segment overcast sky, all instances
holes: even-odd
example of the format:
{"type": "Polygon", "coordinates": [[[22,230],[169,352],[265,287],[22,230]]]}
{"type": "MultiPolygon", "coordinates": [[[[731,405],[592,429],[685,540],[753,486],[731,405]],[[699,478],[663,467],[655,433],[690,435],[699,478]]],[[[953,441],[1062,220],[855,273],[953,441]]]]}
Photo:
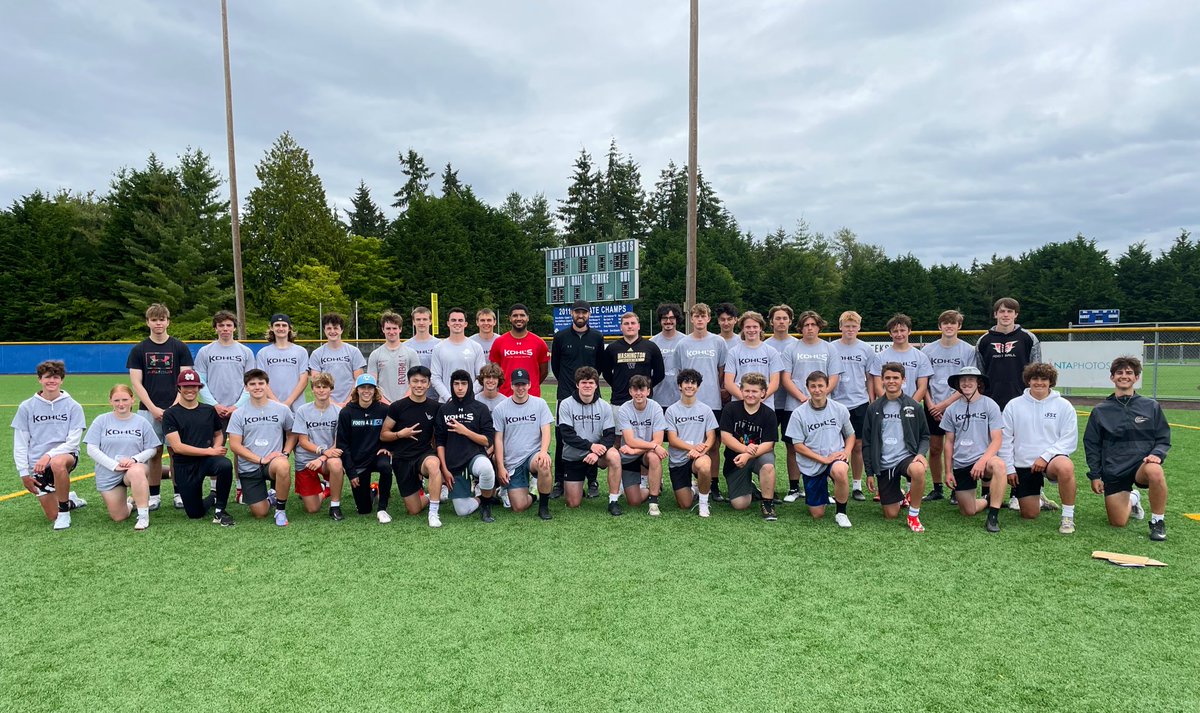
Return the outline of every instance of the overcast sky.
{"type": "MultiPolygon", "coordinates": [[[[1200,4],[1178,1],[1092,2],[700,0],[700,167],[743,227],[759,235],[804,218],[814,230],[831,233],[844,226],[893,255],[909,251],[928,261],[958,261],[1020,251],[1083,232],[1116,255],[1137,240],[1162,249],[1184,228],[1200,229],[1200,4]]],[[[238,170],[242,198],[255,185],[254,166],[279,134],[288,130],[311,154],[331,201],[345,208],[361,177],[384,207],[402,180],[396,154],[411,146],[437,169],[450,160],[483,199],[498,204],[510,190],[562,199],[579,149],[603,156],[611,137],[639,163],[648,190],[668,160],[687,161],[687,0],[534,1],[230,0],[230,15],[238,170]]],[[[188,146],[200,147],[227,175],[219,0],[49,0],[9,5],[1,25],[0,204],[37,189],[106,190],[116,168],[141,165],[152,150],[170,162],[188,146]]]]}

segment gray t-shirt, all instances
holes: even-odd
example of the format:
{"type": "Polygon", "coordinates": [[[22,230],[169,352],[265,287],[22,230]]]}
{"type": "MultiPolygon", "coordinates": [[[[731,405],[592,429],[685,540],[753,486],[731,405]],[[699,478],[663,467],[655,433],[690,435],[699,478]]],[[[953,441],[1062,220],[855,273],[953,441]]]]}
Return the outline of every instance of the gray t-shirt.
{"type": "MultiPolygon", "coordinates": [[[[229,421],[228,433],[232,435],[240,435],[244,447],[260,457],[283,449],[286,433],[293,428],[293,412],[278,401],[268,401],[261,408],[248,403],[234,412],[229,421]]],[[[256,471],[261,465],[255,460],[248,460],[239,456],[237,462],[239,474],[256,471]]]]}
{"type": "Polygon", "coordinates": [[[355,378],[354,371],[366,369],[366,361],[358,347],[343,342],[339,348],[333,350],[327,342],[314,350],[310,356],[309,365],[311,370],[330,373],[335,381],[331,394],[332,400],[339,402],[347,401],[354,386],[355,378]]]}
{"type": "Polygon", "coordinates": [[[930,404],[939,403],[950,397],[954,392],[948,384],[948,378],[967,366],[978,367],[978,353],[973,346],[962,340],[956,340],[955,344],[949,347],[942,346],[940,340],[923,346],[922,351],[930,360],[933,373],[929,382],[930,404]]]}
{"type": "MultiPolygon", "coordinates": [[[[719,425],[711,408],[697,400],[689,407],[681,401],[672,405],[665,410],[666,431],[676,433],[681,440],[691,444],[699,444],[704,442],[709,432],[718,429],[719,425]]],[[[688,451],[669,447],[669,464],[674,467],[689,462],[688,451]]]]}
{"type": "Polygon", "coordinates": [[[724,372],[733,374],[734,383],[740,385],[741,379],[746,373],[757,373],[763,375],[769,386],[772,375],[783,371],[784,367],[783,360],[777,350],[765,343],[761,343],[756,347],[751,347],[745,342],[740,342],[728,353],[724,372]]]}
{"type": "Polygon", "coordinates": [[[524,403],[518,404],[508,397],[492,410],[494,430],[503,438],[504,464],[507,469],[514,469],[539,450],[541,443],[541,427],[555,422],[547,404],[542,398],[530,395],[524,403]]]}
{"type": "MultiPolygon", "coordinates": [[[[415,352],[420,359],[421,364],[432,370],[433,351],[443,340],[431,336],[421,341],[414,337],[407,340],[405,344],[415,352]]],[[[436,402],[441,401],[440,394],[437,388],[432,383],[427,393],[427,398],[436,402]]]]}
{"type": "Polygon", "coordinates": [[[30,466],[52,449],[66,443],[72,430],[81,432],[87,427],[82,407],[66,391],[60,391],[60,396],[51,402],[37,395],[31,397],[20,404],[11,423],[11,428],[26,432],[29,436],[27,452],[28,460],[30,466]]]}
{"type": "Polygon", "coordinates": [[[946,408],[941,421],[942,430],[953,435],[953,468],[961,468],[973,466],[985,453],[991,441],[991,431],[1003,429],[1002,413],[997,403],[989,397],[984,396],[969,404],[962,397],[946,408]]]}
{"type": "MultiPolygon", "coordinates": [[[[849,411],[845,406],[829,398],[824,408],[815,409],[810,402],[805,402],[793,410],[785,434],[796,443],[802,443],[818,455],[825,456],[845,448],[846,439],[854,435],[853,427],[850,422],[849,411]]],[[[814,476],[820,473],[826,466],[820,462],[793,452],[797,464],[801,473],[806,476],[814,476]]]]}
{"type": "Polygon", "coordinates": [[[443,403],[449,400],[451,393],[450,379],[455,370],[462,369],[470,374],[473,391],[477,392],[481,387],[475,379],[481,369],[487,363],[487,357],[478,343],[465,338],[461,344],[455,344],[446,338],[434,347],[431,357],[432,387],[439,395],[438,400],[443,403]]]}
{"type": "Polygon", "coordinates": [[[483,339],[479,333],[470,336],[469,338],[481,346],[485,359],[489,355],[492,346],[499,334],[493,332],[492,336],[488,339],[483,339]]]}
{"type": "Polygon", "coordinates": [[[883,408],[882,431],[881,465],[883,469],[893,468],[911,454],[905,449],[903,426],[901,419],[901,411],[899,398],[886,402],[883,408]]]}
{"type": "Polygon", "coordinates": [[[697,393],[697,400],[714,410],[719,410],[722,405],[720,396],[721,384],[721,374],[726,361],[727,348],[725,342],[719,335],[708,333],[699,340],[688,334],[677,346],[675,355],[680,370],[691,368],[701,373],[702,381],[697,393]]]}
{"type": "MultiPolygon", "coordinates": [[[[617,419],[617,432],[622,435],[625,430],[631,430],[636,438],[647,441],[653,441],[655,432],[665,432],[667,425],[662,407],[652,399],[648,399],[645,409],[639,411],[632,400],[620,406],[617,419]]],[[[632,462],[641,458],[640,455],[629,456],[622,454],[622,462],[632,462]]]]}
{"type": "Polygon", "coordinates": [[[234,406],[244,391],[244,374],[255,366],[255,357],[250,348],[236,341],[228,345],[223,345],[217,340],[200,348],[196,356],[194,366],[209,394],[222,406],[234,406]]]}
{"type": "Polygon", "coordinates": [[[399,401],[407,396],[409,391],[407,373],[411,367],[420,364],[420,359],[416,352],[402,342],[396,349],[392,349],[385,343],[371,352],[368,359],[367,372],[375,377],[380,391],[389,402],[399,401]]]}
{"type": "Polygon", "coordinates": [[[682,345],[686,335],[677,331],[673,338],[668,339],[663,333],[656,334],[650,341],[657,344],[662,354],[664,365],[664,380],[654,388],[653,398],[664,408],[678,401],[680,397],[677,381],[677,376],[680,366],[677,349],[682,345]]]}
{"type": "MultiPolygon", "coordinates": [[[[292,430],[294,434],[306,436],[323,451],[334,446],[336,442],[336,433],[340,408],[332,403],[323,411],[318,408],[315,403],[306,403],[296,410],[292,430]]],[[[298,446],[295,450],[295,465],[298,470],[319,457],[319,453],[312,453],[298,446]]]]}
{"type": "Polygon", "coordinates": [[[909,349],[902,352],[896,350],[891,346],[878,354],[871,367],[870,372],[872,376],[881,376],[882,366],[890,362],[897,362],[905,365],[905,378],[902,390],[904,394],[910,397],[914,397],[917,387],[917,379],[921,377],[931,377],[933,373],[932,366],[929,359],[919,348],[910,345],[909,349]]]}
{"type": "MultiPolygon", "coordinates": [[[[788,351],[800,340],[789,334],[782,338],[778,338],[773,335],[764,341],[775,349],[780,355],[785,371],[789,370],[790,364],[788,351]]],[[[789,401],[791,400],[783,386],[781,373],[781,381],[778,391],[773,395],[774,403],[768,405],[777,411],[790,409],[789,401]]]]}
{"type": "Polygon", "coordinates": [[[481,391],[480,393],[476,394],[476,399],[487,407],[494,413],[498,405],[508,398],[503,393],[497,392],[497,395],[493,398],[485,397],[481,391]]]}
{"type": "MultiPolygon", "coordinates": [[[[255,358],[256,366],[268,374],[270,388],[278,399],[283,400],[290,396],[302,377],[307,373],[309,357],[307,349],[299,345],[290,343],[284,348],[280,348],[274,344],[268,344],[260,349],[255,358]]],[[[307,401],[303,391],[291,405],[294,412],[307,401]]]]}
{"type": "MultiPolygon", "coordinates": [[[[815,371],[824,371],[829,378],[836,376],[840,379],[843,369],[840,357],[828,342],[820,341],[810,345],[798,339],[785,356],[785,371],[789,373],[796,387],[807,396],[808,392],[806,381],[808,375],[815,371]]],[[[801,403],[789,394],[787,400],[787,410],[795,410],[801,403]]]]}
{"type": "MultiPolygon", "coordinates": [[[[598,442],[605,429],[615,428],[611,404],[601,398],[594,398],[590,404],[582,404],[573,395],[558,404],[558,425],[570,425],[578,436],[593,443],[598,442]]],[[[571,461],[580,461],[589,453],[563,442],[563,459],[571,461]]]]}
{"type": "Polygon", "coordinates": [[[867,386],[867,380],[875,355],[873,348],[861,340],[856,340],[850,345],[843,344],[840,339],[829,343],[840,359],[842,371],[832,398],[850,409],[863,405],[869,401],[867,386]]]}
{"type": "MultiPolygon", "coordinates": [[[[84,443],[97,446],[104,454],[118,461],[126,457],[131,457],[150,449],[156,448],[161,442],[147,420],[134,414],[123,420],[119,418],[112,411],[100,415],[92,423],[83,439],[84,443]]],[[[102,491],[110,490],[123,481],[124,473],[118,473],[96,461],[95,466],[95,480],[97,489],[102,491]]]]}

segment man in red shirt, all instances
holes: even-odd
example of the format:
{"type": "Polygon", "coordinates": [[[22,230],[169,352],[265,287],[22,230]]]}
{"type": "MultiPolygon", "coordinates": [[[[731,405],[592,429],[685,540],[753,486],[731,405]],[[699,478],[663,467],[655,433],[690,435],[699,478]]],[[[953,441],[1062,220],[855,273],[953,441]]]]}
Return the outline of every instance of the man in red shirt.
{"type": "Polygon", "coordinates": [[[527,331],[528,319],[528,310],[524,304],[513,304],[509,311],[510,331],[496,338],[489,353],[489,360],[501,367],[505,376],[499,391],[507,396],[512,396],[511,373],[517,369],[525,369],[530,375],[537,374],[539,378],[530,385],[529,394],[540,397],[540,385],[548,373],[550,357],[549,349],[543,339],[527,331]]]}

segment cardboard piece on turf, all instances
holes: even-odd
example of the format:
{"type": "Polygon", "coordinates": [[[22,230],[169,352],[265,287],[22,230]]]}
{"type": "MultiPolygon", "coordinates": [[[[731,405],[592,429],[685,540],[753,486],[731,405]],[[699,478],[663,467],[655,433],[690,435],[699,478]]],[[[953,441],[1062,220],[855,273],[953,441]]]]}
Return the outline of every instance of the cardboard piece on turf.
{"type": "Polygon", "coordinates": [[[1167,566],[1165,563],[1148,557],[1101,551],[1093,551],[1092,558],[1106,560],[1116,565],[1128,567],[1139,567],[1154,566],[1163,567],[1167,566]]]}
{"type": "Polygon", "coordinates": [[[1185,513],[1184,516],[1190,519],[1200,521],[1200,513],[1185,513]]]}

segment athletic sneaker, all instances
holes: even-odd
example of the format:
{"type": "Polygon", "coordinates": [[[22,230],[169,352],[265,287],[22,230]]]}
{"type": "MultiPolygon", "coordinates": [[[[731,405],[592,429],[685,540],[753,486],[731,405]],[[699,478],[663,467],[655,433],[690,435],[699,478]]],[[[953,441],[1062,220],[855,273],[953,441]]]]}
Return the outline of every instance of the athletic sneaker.
{"type": "Polygon", "coordinates": [[[175,493],[173,497],[173,504],[175,509],[184,509],[184,505],[182,497],[180,493],[175,493]]]}
{"type": "Polygon", "coordinates": [[[500,489],[500,498],[502,502],[503,507],[507,509],[511,509],[511,503],[508,491],[507,489],[500,489]]]}
{"type": "Polygon", "coordinates": [[[322,481],[322,499],[326,499],[330,498],[332,493],[330,485],[328,481],[322,481]]]}
{"type": "Polygon", "coordinates": [[[289,524],[287,516],[286,511],[282,510],[277,510],[274,515],[275,524],[280,527],[286,526],[289,524]]]}
{"type": "Polygon", "coordinates": [[[242,489],[239,486],[236,490],[235,499],[236,504],[244,504],[243,493],[242,489]]]}
{"type": "Polygon", "coordinates": [[[999,510],[989,510],[987,516],[985,525],[986,531],[993,533],[998,533],[1000,529],[998,518],[999,510]]]}
{"type": "Polygon", "coordinates": [[[440,528],[442,525],[439,514],[430,512],[428,515],[428,523],[431,528],[440,528]]]}
{"type": "Polygon", "coordinates": [[[341,521],[345,519],[340,506],[331,506],[329,510],[329,516],[331,520],[336,521],[341,521]]]}
{"type": "Polygon", "coordinates": [[[714,483],[711,490],[712,498],[711,497],[712,502],[722,503],[728,501],[721,493],[714,483]]]}
{"type": "Polygon", "coordinates": [[[907,523],[911,531],[916,532],[924,532],[925,530],[918,516],[907,515],[907,523]]]}
{"type": "Polygon", "coordinates": [[[485,498],[480,507],[482,523],[493,523],[495,519],[491,512],[491,503],[485,498]]]}
{"type": "Polygon", "coordinates": [[[660,516],[661,514],[660,508],[658,503],[650,503],[648,507],[648,515],[656,517],[660,516]]]}
{"type": "Polygon", "coordinates": [[[1151,541],[1165,541],[1166,537],[1166,532],[1165,519],[1154,522],[1152,521],[1149,525],[1151,541]]]}
{"type": "Polygon", "coordinates": [[[789,490],[782,500],[786,503],[793,503],[800,499],[802,495],[801,491],[798,489],[789,489],[789,490]]]}
{"type": "Polygon", "coordinates": [[[903,497],[901,503],[901,509],[907,510],[910,505],[909,495],[906,493],[903,497]]]}
{"type": "Polygon", "coordinates": [[[852,490],[852,498],[856,501],[865,501],[866,497],[861,488],[852,490]]]}
{"type": "Polygon", "coordinates": [[[948,502],[952,505],[958,505],[957,491],[952,491],[948,502]]]}
{"type": "Polygon", "coordinates": [[[539,504],[539,510],[538,515],[541,520],[547,521],[552,519],[552,517],[548,504],[539,504]]]}
{"type": "Polygon", "coordinates": [[[556,482],[553,486],[552,490],[550,494],[551,499],[558,499],[562,497],[563,493],[563,487],[562,483],[556,482]]]}
{"type": "Polygon", "coordinates": [[[828,504],[831,505],[837,505],[836,500],[833,495],[829,495],[828,498],[828,504]]]}
{"type": "Polygon", "coordinates": [[[379,510],[377,513],[377,519],[380,524],[388,524],[392,522],[392,518],[387,512],[386,510],[379,510]]]}
{"type": "Polygon", "coordinates": [[[60,512],[57,515],[53,525],[53,530],[63,530],[69,528],[71,524],[71,519],[70,512],[60,512]]]}
{"type": "Polygon", "coordinates": [[[623,513],[617,501],[610,501],[607,508],[610,515],[615,516],[621,516],[623,513]]]}
{"type": "Polygon", "coordinates": [[[698,510],[699,517],[706,518],[710,517],[710,507],[709,503],[705,502],[706,503],[699,503],[698,510]]]}
{"type": "Polygon", "coordinates": [[[151,495],[149,498],[149,511],[156,511],[160,508],[161,504],[161,495],[151,495]]]}
{"type": "Polygon", "coordinates": [[[852,526],[851,522],[846,513],[837,513],[834,518],[835,522],[839,527],[844,528],[849,528],[852,526]]]}
{"type": "Polygon", "coordinates": [[[77,509],[85,507],[87,505],[87,501],[77,495],[76,491],[69,491],[68,500],[72,505],[72,509],[77,509]]]}
{"type": "Polygon", "coordinates": [[[446,485],[442,485],[440,492],[440,502],[445,502],[449,501],[449,490],[446,485]]]}
{"type": "Polygon", "coordinates": [[[589,498],[594,498],[598,497],[600,493],[598,483],[597,481],[590,481],[587,486],[586,497],[589,498]]]}
{"type": "Polygon", "coordinates": [[[1014,496],[1009,498],[1007,507],[1011,510],[1018,511],[1020,510],[1019,502],[1017,498],[1014,496]]]}
{"type": "Polygon", "coordinates": [[[764,501],[761,506],[762,516],[765,521],[772,522],[777,521],[777,515],[773,503],[769,503],[764,501]]]}
{"type": "Polygon", "coordinates": [[[1140,501],[1140,495],[1137,490],[1132,490],[1130,498],[1131,511],[1130,516],[1137,520],[1143,520],[1145,517],[1145,512],[1140,501]]]}
{"type": "Polygon", "coordinates": [[[648,475],[642,475],[640,479],[640,488],[647,490],[649,489],[649,479],[648,475]]]}
{"type": "Polygon", "coordinates": [[[1059,509],[1059,505],[1045,496],[1044,494],[1040,494],[1040,509],[1043,511],[1055,511],[1059,509]]]}
{"type": "Polygon", "coordinates": [[[267,501],[270,507],[274,508],[277,501],[277,497],[276,490],[272,488],[267,491],[267,501]]]}
{"type": "Polygon", "coordinates": [[[134,527],[134,531],[142,531],[148,528],[150,523],[148,513],[144,515],[138,514],[136,520],[134,527]]]}
{"type": "Polygon", "coordinates": [[[1061,519],[1059,531],[1062,534],[1073,534],[1075,531],[1074,517],[1062,517],[1061,519]]]}
{"type": "Polygon", "coordinates": [[[926,502],[931,501],[941,500],[945,499],[944,493],[940,490],[935,489],[923,497],[922,501],[926,502]]]}
{"type": "Polygon", "coordinates": [[[218,524],[223,527],[234,527],[235,522],[231,515],[226,511],[223,510],[215,513],[212,521],[213,524],[218,524]]]}

